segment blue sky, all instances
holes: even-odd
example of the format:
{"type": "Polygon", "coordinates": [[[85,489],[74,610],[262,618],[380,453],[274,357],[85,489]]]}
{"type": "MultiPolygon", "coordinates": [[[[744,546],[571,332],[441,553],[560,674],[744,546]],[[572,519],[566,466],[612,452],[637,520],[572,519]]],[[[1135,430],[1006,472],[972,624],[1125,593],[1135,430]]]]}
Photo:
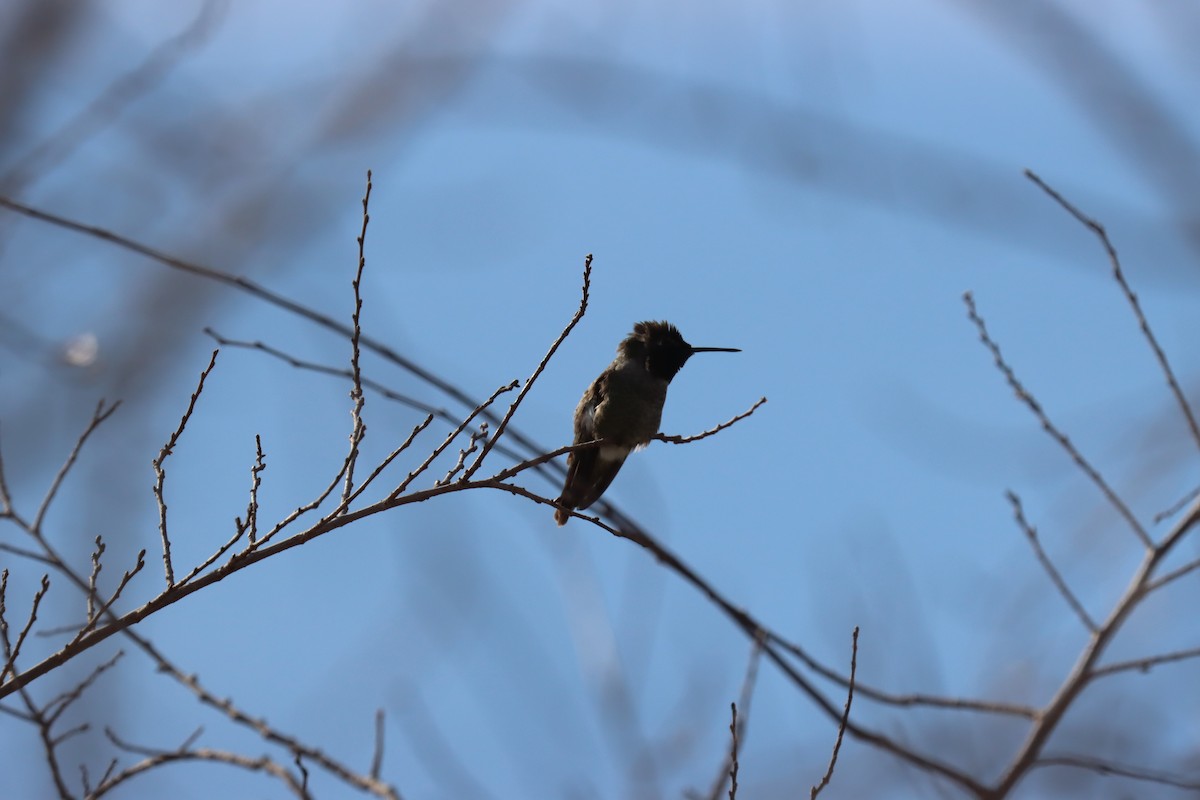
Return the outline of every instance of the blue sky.
{"type": "MultiPolygon", "coordinates": [[[[1141,556],[1133,536],[1004,384],[966,316],[961,294],[970,289],[1002,350],[1053,418],[1146,521],[1197,485],[1194,446],[1096,239],[1021,174],[1029,167],[1105,225],[1185,390],[1195,397],[1196,202],[1195,11],[1067,2],[1019,12],[999,3],[489,4],[428,5],[239,3],[219,10],[171,66],[61,158],[31,162],[30,152],[191,21],[194,10],[128,0],[92,10],[13,120],[0,168],[38,167],[11,196],[252,280],[333,316],[348,320],[366,169],[374,170],[364,287],[363,329],[477,397],[530,372],[576,309],[584,255],[594,253],[591,306],[518,412],[514,424],[551,449],[568,442],[573,406],[636,320],[670,319],[693,344],[742,347],[741,355],[696,357],[671,384],[663,432],[695,434],[769,397],[758,413],[716,437],[682,447],[657,443],[630,459],[607,495],[739,605],[837,667],[848,663],[851,629],[860,625],[859,678],[886,689],[1045,703],[1086,639],[1014,524],[1004,491],[1017,491],[1052,556],[1095,617],[1106,615],[1141,556]],[[1109,50],[1122,81],[1098,69],[1081,31],[1109,50]]],[[[374,709],[389,715],[384,775],[407,797],[669,797],[710,784],[727,744],[728,708],[740,689],[750,644],[717,610],[633,545],[577,522],[558,530],[545,507],[481,491],[400,508],[267,561],[167,609],[141,626],[182,667],[270,722],[362,768],[369,760],[374,709]],[[616,711],[615,685],[625,686],[636,723],[616,711]],[[653,778],[634,773],[635,755],[654,752],[653,778]],[[465,768],[438,765],[439,738],[465,768]]],[[[347,364],[347,342],[240,293],[177,275],[121,251],[5,214],[2,282],[8,346],[0,351],[0,441],[13,494],[33,506],[101,395],[126,404],[96,437],[51,516],[52,535],[80,557],[96,532],[110,540],[106,577],[118,575],[142,546],[157,567],[151,460],[174,427],[213,346],[204,326],[322,363],[347,364]],[[98,337],[100,360],[88,370],[57,365],[56,347],[86,332],[98,337]]],[[[266,449],[263,519],[281,516],[322,488],[344,455],[350,419],[346,385],[227,347],[167,469],[177,564],[202,559],[228,537],[245,504],[256,433],[266,449]]],[[[1176,772],[1195,763],[1200,684],[1188,664],[1100,684],[1063,726],[1061,746],[1176,772]]],[[[802,794],[823,772],[835,727],[765,663],[752,705],[739,778],[749,798],[802,794]]],[[[203,723],[206,745],[263,749],[131,654],[87,712],[144,743],[177,743],[203,723]]],[[[1021,727],[940,712],[898,712],[858,700],[855,717],[992,780],[1022,737],[1021,727]]],[[[830,796],[954,796],[951,791],[848,739],[830,796]]],[[[1198,644],[1184,621],[1197,600],[1194,580],[1142,608],[1113,646],[1114,659],[1198,644]]],[[[130,787],[126,796],[210,797],[218,790],[282,796],[278,785],[215,767],[173,767],[130,787]]],[[[6,718],[0,729],[6,779],[30,797],[49,790],[31,732],[6,718]]],[[[369,394],[365,456],[378,459],[405,437],[420,415],[369,394]]],[[[1029,798],[1069,786],[1113,797],[1132,785],[1045,769],[1021,788],[1029,798]]],[[[366,374],[390,387],[462,411],[408,375],[367,355],[366,374]]],[[[80,604],[64,583],[52,592],[51,625],[69,622],[80,604]]],[[[129,602],[158,591],[159,570],[146,569],[129,602]]],[[[101,738],[77,755],[103,769],[101,738]]],[[[436,427],[413,450],[423,456],[445,433],[436,427]]],[[[317,777],[319,797],[350,795],[317,777]]]]}

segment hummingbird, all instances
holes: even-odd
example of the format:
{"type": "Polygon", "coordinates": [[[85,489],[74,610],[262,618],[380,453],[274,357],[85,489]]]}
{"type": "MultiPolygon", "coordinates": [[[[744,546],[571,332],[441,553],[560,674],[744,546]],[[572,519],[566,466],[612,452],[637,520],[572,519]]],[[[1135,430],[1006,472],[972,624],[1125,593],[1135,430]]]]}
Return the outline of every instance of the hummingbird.
{"type": "MultiPolygon", "coordinates": [[[[668,385],[692,355],[699,352],[741,352],[736,348],[694,347],[685,341],[675,326],[663,321],[644,321],[635,324],[632,333],[621,342],[614,360],[585,391],[574,413],[574,445],[601,440],[598,446],[569,453],[564,488],[557,502],[568,509],[586,509],[598,499],[609,486],[631,452],[644,446],[658,433],[668,385]]],[[[571,516],[563,507],[555,511],[556,524],[563,526],[571,516]]]]}

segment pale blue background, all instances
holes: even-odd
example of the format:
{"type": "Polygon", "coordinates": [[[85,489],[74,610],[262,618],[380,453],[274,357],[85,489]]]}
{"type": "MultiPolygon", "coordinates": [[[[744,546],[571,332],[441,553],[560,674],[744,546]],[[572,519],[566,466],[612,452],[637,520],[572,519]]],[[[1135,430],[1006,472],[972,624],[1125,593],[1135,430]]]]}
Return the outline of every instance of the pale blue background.
{"type": "MultiPolygon", "coordinates": [[[[1197,164],[1200,14],[1191,4],[938,2],[680,3],[237,3],[215,9],[163,71],[103,108],[76,144],[59,136],[73,117],[195,19],[195,5],[125,0],[78,8],[59,43],[1,56],[13,76],[0,168],[5,194],[238,275],[348,321],[365,171],[374,170],[362,323],[368,332],[478,397],[530,372],[576,308],[584,254],[595,253],[591,308],[528,398],[515,423],[549,448],[567,443],[574,403],[637,319],[670,319],[693,344],[742,347],[742,355],[697,356],[670,386],[664,431],[694,434],[769,397],[757,414],[717,437],[684,447],[655,444],[629,462],[608,495],[737,603],[837,667],[847,664],[851,628],[860,625],[859,678],[883,688],[1045,703],[1085,641],[1081,628],[1036,564],[1002,493],[1018,491],[1049,550],[1094,617],[1105,616],[1141,557],[1133,536],[1004,384],[965,316],[961,293],[972,289],[995,337],[1047,410],[1146,521],[1196,485],[1195,448],[1096,240],[1021,175],[1030,167],[1105,224],[1187,391],[1196,397],[1197,164]]],[[[577,522],[556,530],[546,507],[482,491],[396,510],[272,559],[169,608],[140,627],[181,667],[276,726],[365,771],[376,707],[388,712],[385,775],[406,798],[671,797],[708,786],[719,768],[750,645],[721,614],[637,548],[577,522]],[[621,717],[613,686],[629,691],[634,717],[621,717]],[[652,775],[634,768],[650,752],[652,775]]],[[[51,538],[83,568],[95,534],[109,541],[104,577],[113,581],[145,546],[151,555],[124,608],[161,588],[150,462],[177,422],[212,347],[204,326],[328,364],[347,364],[348,343],[254,299],[5,212],[0,215],[0,441],[10,488],[30,514],[100,396],[126,403],[90,444],[47,522],[51,538]],[[61,365],[61,345],[86,332],[99,337],[100,361],[86,370],[61,365]]],[[[262,520],[275,520],[322,489],[344,455],[350,419],[346,386],[254,353],[227,348],[167,470],[176,570],[208,556],[244,511],[256,433],[266,448],[262,520]]],[[[1109,680],[1084,697],[1049,748],[1196,774],[1200,685],[1193,662],[1109,680]]],[[[835,726],[764,664],[742,749],[740,782],[746,798],[803,796],[824,771],[835,726]]],[[[145,745],[173,746],[204,724],[203,745],[260,754],[267,746],[199,704],[131,650],[120,672],[96,685],[78,716],[145,745]]],[[[855,718],[990,781],[1022,738],[1022,726],[957,712],[897,711],[858,701],[855,718]]],[[[1144,606],[1115,644],[1113,659],[1197,645],[1195,577],[1144,606]]],[[[827,797],[956,796],[952,790],[848,739],[827,797]]],[[[281,785],[218,766],[172,766],[130,785],[120,797],[282,797],[281,785]]],[[[8,797],[44,797],[51,791],[33,730],[0,716],[0,770],[8,797]]],[[[1183,793],[1075,772],[1037,771],[1020,796],[1175,797],[1183,793]]],[[[376,460],[402,440],[419,416],[369,394],[366,454],[376,460]]],[[[406,374],[365,356],[366,374],[398,390],[462,411],[406,374]]],[[[76,621],[83,602],[59,579],[42,618],[50,627],[76,621]]],[[[12,571],[9,608],[25,608],[37,574],[0,553],[12,571]]],[[[97,729],[70,752],[98,775],[111,755],[97,729]]],[[[318,797],[359,796],[312,769],[318,797]]],[[[115,640],[78,660],[78,675],[120,646],[115,640]]],[[[436,423],[412,453],[421,458],[445,433],[436,423]]],[[[71,684],[58,675],[34,685],[44,698],[71,684]]],[[[1173,564],[1200,553],[1191,541],[1173,564]]]]}

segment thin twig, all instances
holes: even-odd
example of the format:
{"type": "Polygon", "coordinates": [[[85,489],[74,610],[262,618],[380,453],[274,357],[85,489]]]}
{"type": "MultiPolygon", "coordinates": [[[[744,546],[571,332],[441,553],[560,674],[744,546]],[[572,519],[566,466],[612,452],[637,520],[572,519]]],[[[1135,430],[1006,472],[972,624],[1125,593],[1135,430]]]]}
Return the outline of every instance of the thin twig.
{"type": "Polygon", "coordinates": [[[356,500],[393,461],[397,457],[411,446],[416,437],[426,429],[433,421],[435,415],[429,414],[422,422],[415,426],[409,435],[401,444],[385,457],[365,481],[363,481],[351,496],[350,501],[356,500]]]}
{"type": "MultiPolygon", "coordinates": [[[[886,692],[874,687],[858,682],[856,686],[856,694],[876,702],[897,707],[927,707],[948,710],[957,710],[1019,717],[1034,721],[1040,714],[1039,710],[1031,706],[997,701],[930,695],[919,693],[898,694],[886,692]]],[[[770,640],[797,658],[816,673],[844,688],[848,688],[849,682],[847,678],[819,662],[797,644],[768,630],[770,640]]]]}
{"type": "Polygon", "coordinates": [[[116,589],[106,602],[102,604],[96,612],[78,631],[67,647],[77,644],[81,640],[96,627],[102,616],[108,613],[112,606],[117,600],[131,579],[144,568],[145,564],[144,558],[147,550],[143,549],[138,554],[136,563],[133,569],[125,572],[116,589]]]}
{"type": "Polygon", "coordinates": [[[57,562],[47,556],[6,543],[0,542],[0,551],[8,552],[14,555],[36,561],[49,566],[57,566],[57,562]]]}
{"type": "Polygon", "coordinates": [[[192,415],[207,378],[214,368],[219,350],[214,350],[211,355],[209,364],[201,372],[196,390],[192,393],[187,407],[177,427],[152,463],[156,478],[153,492],[157,502],[159,513],[159,525],[166,582],[168,589],[175,585],[175,580],[171,556],[171,549],[167,526],[167,506],[164,494],[165,472],[163,465],[167,457],[172,454],[176,445],[192,415]]]}
{"type": "Polygon", "coordinates": [[[102,568],[101,558],[105,550],[105,546],[100,535],[95,538],[95,549],[92,555],[92,568],[88,582],[87,603],[87,613],[86,619],[89,623],[96,618],[97,584],[98,576],[102,568]]]}
{"type": "Polygon", "coordinates": [[[1153,667],[1200,657],[1200,646],[1147,657],[1117,662],[1096,668],[1091,674],[1092,679],[1095,679],[1122,672],[1132,671],[1149,672],[1153,667]]]}
{"type": "Polygon", "coordinates": [[[1151,348],[1164,374],[1170,389],[1178,404],[1196,444],[1200,448],[1200,426],[1192,409],[1179,385],[1174,373],[1165,354],[1154,335],[1137,297],[1126,280],[1116,251],[1110,240],[1104,227],[1093,218],[1084,214],[1031,170],[1025,169],[1025,175],[1078,221],[1090,230],[1097,236],[1109,259],[1113,274],[1134,313],[1140,329],[1151,348]]]}
{"type": "Polygon", "coordinates": [[[115,774],[113,764],[96,787],[87,791],[86,798],[90,800],[101,797],[132,778],[168,763],[191,761],[215,762],[258,772],[264,772],[280,780],[295,796],[304,800],[310,800],[311,796],[288,770],[268,756],[253,758],[232,752],[207,748],[191,749],[190,740],[174,750],[165,750],[135,745],[125,741],[109,728],[105,728],[105,734],[112,744],[121,750],[143,756],[143,760],[115,774]]]}
{"type": "Polygon", "coordinates": [[[1151,579],[1158,566],[1200,521],[1200,500],[1196,500],[1183,517],[1179,519],[1158,545],[1147,552],[1120,598],[1116,601],[1107,618],[1089,639],[1076,661],[1052,698],[1032,724],[1024,740],[989,795],[1004,798],[1036,763],[1044,747],[1076,699],[1090,683],[1099,661],[1128,618],[1147,595],[1151,579]]]}
{"type": "Polygon", "coordinates": [[[249,543],[254,543],[257,537],[258,505],[258,490],[261,484],[261,473],[266,469],[265,456],[262,447],[260,434],[255,434],[256,456],[255,462],[251,469],[252,483],[247,508],[245,526],[249,543]]]}
{"type": "Polygon", "coordinates": [[[308,793],[308,784],[309,774],[307,769],[302,762],[302,753],[297,750],[294,754],[293,762],[297,768],[301,776],[301,787],[306,796],[308,793]]]}
{"type": "Polygon", "coordinates": [[[4,684],[5,679],[10,673],[16,678],[16,662],[22,646],[37,618],[37,613],[41,602],[48,591],[50,584],[49,575],[43,575],[41,581],[39,589],[35,592],[28,617],[14,644],[9,638],[9,626],[6,619],[4,604],[7,586],[8,570],[4,569],[0,580],[0,635],[5,653],[5,662],[3,667],[0,671],[0,685],[4,684]]]}
{"type": "MultiPolygon", "coordinates": [[[[738,719],[738,727],[734,738],[744,744],[746,727],[749,718],[750,706],[757,679],[757,675],[763,649],[761,641],[755,640],[752,645],[745,671],[736,707],[740,707],[743,711],[738,719]]],[[[726,754],[720,769],[707,795],[708,800],[718,800],[730,779],[733,767],[731,754],[726,754]]]]}
{"type": "Polygon", "coordinates": [[[362,415],[365,404],[360,363],[361,315],[362,308],[361,285],[365,262],[365,241],[369,220],[369,201],[372,189],[372,173],[368,169],[366,187],[362,202],[362,226],[357,240],[358,250],[358,261],[355,275],[352,281],[354,308],[351,320],[352,334],[350,338],[352,347],[351,361],[352,387],[350,394],[352,402],[352,429],[350,437],[350,447],[345,474],[345,482],[339,509],[343,511],[348,508],[354,488],[354,472],[366,428],[362,415]]]}
{"type": "Polygon", "coordinates": [[[105,408],[105,401],[101,398],[88,425],[77,441],[71,452],[53,480],[42,501],[31,524],[31,530],[39,537],[45,515],[63,482],[77,459],[84,445],[93,432],[120,406],[120,400],[105,408]]]}
{"type": "Polygon", "coordinates": [[[1196,559],[1181,566],[1169,572],[1150,582],[1147,586],[1147,592],[1153,592],[1176,580],[1185,576],[1195,571],[1200,568],[1200,559],[1196,559]]]}
{"type": "Polygon", "coordinates": [[[738,786],[737,779],[739,769],[738,752],[738,728],[737,707],[736,703],[731,703],[731,720],[729,728],[731,735],[730,762],[729,772],[730,786],[728,793],[729,800],[735,800],[738,786]]]}
{"type": "MultiPolygon", "coordinates": [[[[135,253],[169,268],[237,289],[256,299],[302,318],[343,337],[349,338],[354,332],[342,322],[268,289],[248,278],[186,261],[109,230],[29,206],[0,195],[0,206],[41,222],[103,241],[124,250],[135,253]]],[[[468,409],[478,407],[478,401],[447,380],[429,371],[382,342],[363,335],[360,341],[361,346],[427,383],[468,409]]],[[[524,447],[527,455],[545,452],[545,448],[520,431],[510,428],[505,437],[524,447]]],[[[565,473],[565,466],[551,465],[558,481],[565,473]]],[[[500,418],[485,409],[483,416],[491,422],[498,422],[500,418]]],[[[600,508],[613,508],[612,504],[601,500],[600,508]]],[[[431,413],[435,410],[422,405],[420,409],[431,413]]]]}
{"type": "Polygon", "coordinates": [[[1154,524],[1158,524],[1167,518],[1173,516],[1178,513],[1190,503],[1198,497],[1200,497],[1200,486],[1193,489],[1166,509],[1156,514],[1153,518],[1154,524]]]}
{"type": "Polygon", "coordinates": [[[814,800],[829,783],[834,771],[848,722],[855,688],[857,649],[859,630],[857,625],[852,632],[852,652],[849,683],[846,701],[838,727],[834,746],[827,769],[819,784],[812,787],[810,793],[810,800],[814,800]]]}
{"type": "Polygon", "coordinates": [[[263,718],[252,717],[227,698],[219,698],[207,690],[199,681],[197,676],[184,673],[170,661],[149,641],[131,631],[127,631],[130,638],[157,664],[159,671],[167,674],[194,694],[200,702],[219,711],[235,723],[253,730],[264,740],[285,748],[297,757],[302,757],[315,764],[349,785],[377,796],[394,800],[400,800],[400,796],[396,789],[372,776],[360,775],[318,749],[305,745],[295,738],[281,732],[272,726],[263,718]]]}
{"type": "Polygon", "coordinates": [[[55,722],[70,705],[82,696],[85,691],[105,672],[114,666],[124,655],[124,650],[118,650],[111,658],[95,667],[92,672],[72,689],[59,695],[47,703],[44,708],[50,722],[55,722]]]}
{"type": "Polygon", "coordinates": [[[767,397],[762,397],[757,401],[746,411],[699,434],[691,436],[656,434],[651,439],[673,444],[688,444],[714,435],[740,421],[750,416],[761,406],[767,402],[767,397]]]}
{"type": "Polygon", "coordinates": [[[470,455],[478,450],[478,443],[481,439],[486,440],[488,433],[488,426],[487,421],[480,423],[480,427],[471,433],[467,447],[461,449],[457,461],[435,485],[446,485],[465,467],[466,460],[470,455]]]}
{"type": "Polygon", "coordinates": [[[2,448],[0,448],[0,518],[9,517],[14,514],[12,501],[5,475],[3,459],[2,448]]]}
{"type": "MultiPolygon", "coordinates": [[[[491,396],[464,418],[460,423],[426,459],[414,471],[410,472],[395,490],[389,495],[389,499],[394,499],[402,495],[408,487],[416,478],[427,470],[432,463],[457,437],[473,420],[493,403],[500,394],[510,391],[518,385],[518,381],[514,380],[510,384],[500,387],[493,392],[491,396]]],[[[463,480],[467,480],[465,474],[463,480]]]]}
{"type": "Polygon", "coordinates": [[[375,780],[380,780],[384,750],[385,719],[383,709],[381,708],[376,710],[375,717],[375,727],[374,746],[370,772],[370,777],[375,780]]]}
{"type": "Polygon", "coordinates": [[[479,454],[469,468],[463,474],[463,480],[469,480],[477,472],[485,458],[505,432],[509,422],[524,399],[559,347],[586,313],[589,298],[592,261],[592,254],[588,254],[585,259],[583,274],[583,282],[579,307],[568,324],[558,336],[512,403],[497,427],[492,437],[485,442],[479,454]]]}
{"type": "Polygon", "coordinates": [[[970,319],[977,328],[980,339],[991,353],[995,364],[1020,401],[1026,405],[1039,421],[1046,432],[1059,443],[1082,471],[1091,479],[1121,516],[1125,519],[1138,538],[1147,549],[1152,549],[1154,544],[1147,532],[1128,507],[1092,465],[1083,456],[1067,436],[1053,424],[1037,400],[1025,388],[1016,376],[1014,370],[1005,360],[998,345],[991,337],[982,318],[977,311],[973,296],[969,291],[963,295],[970,319]]]}
{"type": "MultiPolygon", "coordinates": [[[[301,359],[261,341],[248,341],[228,338],[207,327],[202,330],[221,346],[258,351],[282,361],[295,368],[354,381],[354,375],[350,369],[325,365],[301,359]]],[[[383,397],[414,409],[454,423],[459,421],[447,411],[388,388],[382,384],[366,377],[361,377],[361,384],[364,388],[373,390],[383,397]]]]}
{"type": "MultiPolygon", "coordinates": [[[[841,720],[842,716],[832,702],[789,662],[775,645],[784,640],[744,610],[739,608],[658,541],[640,530],[625,530],[614,527],[595,517],[573,512],[573,516],[586,520],[614,536],[631,541],[649,551],[657,560],[703,594],[739,627],[747,636],[763,642],[763,652],[799,690],[833,720],[841,720]]],[[[947,779],[973,795],[982,796],[988,791],[985,786],[968,774],[951,765],[920,753],[886,735],[847,720],[844,730],[855,738],[881,749],[918,768],[947,779]]],[[[536,494],[520,486],[487,478],[467,485],[496,489],[550,506],[557,505],[554,500],[536,494]]],[[[1024,712],[1012,710],[1003,713],[1013,713],[1025,716],[1024,712]]],[[[411,496],[410,502],[421,498],[411,496]]]]}
{"type": "Polygon", "coordinates": [[[1200,791],[1200,779],[1184,777],[1137,767],[1118,764],[1108,759],[1099,759],[1085,756],[1065,755],[1051,755],[1039,759],[1033,766],[1039,768],[1056,766],[1061,767],[1072,767],[1092,771],[1106,776],[1114,775],[1151,783],[1192,791],[1200,791]]]}
{"type": "Polygon", "coordinates": [[[1020,498],[1013,491],[1007,491],[1006,496],[1012,506],[1016,522],[1025,534],[1033,549],[1038,560],[1060,593],[1088,631],[1094,633],[1097,629],[1096,624],[1071,590],[1042,547],[1036,530],[1025,518],[1020,498]]]}

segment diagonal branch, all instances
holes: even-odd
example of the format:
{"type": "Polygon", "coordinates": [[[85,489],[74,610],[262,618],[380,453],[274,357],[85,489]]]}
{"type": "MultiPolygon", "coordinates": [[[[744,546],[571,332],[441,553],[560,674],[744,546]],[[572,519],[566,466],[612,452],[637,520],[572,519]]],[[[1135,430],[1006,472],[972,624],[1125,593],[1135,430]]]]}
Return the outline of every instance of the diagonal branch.
{"type": "Polygon", "coordinates": [[[365,404],[360,364],[361,316],[362,306],[361,283],[366,261],[365,256],[365,244],[369,218],[369,201],[372,189],[372,173],[368,169],[365,193],[362,199],[362,224],[360,233],[356,240],[358,247],[358,260],[355,276],[352,281],[354,304],[351,320],[351,360],[352,388],[350,394],[352,402],[352,429],[350,437],[350,450],[346,460],[345,479],[341,502],[334,514],[348,509],[354,488],[354,472],[362,441],[367,430],[362,415],[365,404]]]}
{"type": "Polygon", "coordinates": [[[827,769],[819,783],[811,788],[810,795],[810,800],[815,800],[820,793],[830,782],[836,765],[848,721],[854,694],[855,685],[859,629],[857,625],[852,632],[852,650],[848,689],[846,702],[838,726],[837,733],[831,757],[827,769]]]}
{"type": "MultiPolygon", "coordinates": [[[[40,535],[42,523],[48,510],[64,480],[76,461],[84,445],[93,432],[121,405],[119,401],[106,408],[104,400],[100,400],[87,427],[78,439],[68,457],[54,478],[37,511],[30,528],[40,535]]],[[[7,495],[4,502],[7,506],[7,495]]]]}
{"type": "Polygon", "coordinates": [[[471,465],[463,474],[463,480],[468,480],[477,472],[485,458],[505,432],[509,423],[519,406],[559,347],[586,313],[589,298],[591,270],[593,257],[589,253],[585,259],[580,305],[570,321],[546,353],[522,388],[497,426],[495,432],[484,444],[480,453],[471,465]]]}
{"type": "Polygon", "coordinates": [[[767,397],[762,397],[757,401],[746,411],[699,434],[691,436],[657,434],[651,438],[671,444],[688,444],[712,436],[742,420],[750,416],[761,406],[767,402],[767,397]]]}
{"type": "Polygon", "coordinates": [[[1150,326],[1137,297],[1126,280],[1116,251],[1110,240],[1104,227],[1095,219],[1084,214],[1031,170],[1025,169],[1025,175],[1072,216],[1096,235],[1108,256],[1114,277],[1126,298],[1137,320],[1139,327],[1152,350],[1163,372],[1169,387],[1184,417],[1195,443],[1200,447],[1200,426],[1192,409],[1181,389],[1167,358],[1150,326]]]}
{"type": "Polygon", "coordinates": [[[1018,525],[1025,534],[1031,545],[1039,562],[1047,573],[1060,593],[1089,632],[1095,633],[1097,629],[1096,624],[1069,587],[1042,547],[1036,530],[1025,518],[1020,498],[1013,491],[1007,491],[1006,496],[1013,508],[1014,516],[1018,525]]]}
{"type": "Polygon", "coordinates": [[[963,296],[970,320],[975,324],[981,340],[990,352],[996,365],[1019,400],[1025,404],[1040,422],[1043,428],[1064,449],[1077,465],[1093,482],[1116,510],[1127,522],[1146,549],[1152,549],[1154,545],[1146,530],[1127,506],[1093,466],[1084,457],[1067,436],[1055,426],[1034,396],[1027,391],[1015,374],[1014,370],[1005,360],[998,345],[991,337],[982,318],[977,311],[972,292],[966,292],[963,296]]]}
{"type": "Polygon", "coordinates": [[[159,525],[166,582],[168,589],[175,585],[175,579],[171,556],[171,548],[167,526],[167,506],[164,494],[164,487],[166,474],[162,464],[173,452],[175,447],[194,411],[199,397],[203,390],[207,378],[214,368],[219,350],[214,350],[211,355],[209,364],[201,372],[196,390],[192,393],[187,407],[177,427],[152,463],[156,478],[153,492],[157,502],[159,513],[159,525]]]}

